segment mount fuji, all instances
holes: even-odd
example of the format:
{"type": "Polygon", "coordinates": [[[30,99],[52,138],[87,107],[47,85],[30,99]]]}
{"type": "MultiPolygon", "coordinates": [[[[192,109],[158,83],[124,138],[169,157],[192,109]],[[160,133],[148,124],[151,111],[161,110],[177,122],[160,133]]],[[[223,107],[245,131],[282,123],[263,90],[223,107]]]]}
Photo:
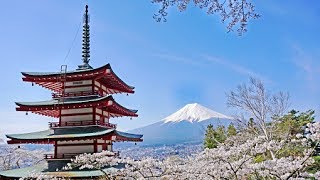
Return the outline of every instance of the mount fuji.
{"type": "Polygon", "coordinates": [[[219,125],[227,126],[231,123],[233,118],[214,111],[201,105],[197,103],[188,104],[176,112],[172,114],[160,121],[150,125],[129,131],[130,133],[134,133],[143,134],[143,145],[165,145],[184,143],[199,143],[203,141],[204,135],[207,127],[210,123],[215,127],[219,125]]]}

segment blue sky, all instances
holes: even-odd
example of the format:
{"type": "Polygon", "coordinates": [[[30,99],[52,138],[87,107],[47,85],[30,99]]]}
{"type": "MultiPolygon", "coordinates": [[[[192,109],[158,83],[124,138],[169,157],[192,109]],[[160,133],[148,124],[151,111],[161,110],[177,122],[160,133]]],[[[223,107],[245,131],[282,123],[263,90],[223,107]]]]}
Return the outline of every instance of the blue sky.
{"type": "Polygon", "coordinates": [[[291,108],[302,110],[315,109],[319,115],[320,83],[320,27],[319,23],[320,13],[320,2],[316,0],[309,1],[285,0],[255,1],[256,9],[263,17],[250,22],[247,33],[240,37],[235,33],[227,33],[225,24],[221,23],[218,16],[209,16],[203,11],[191,5],[186,12],[180,13],[174,8],[169,10],[168,23],[157,23],[152,17],[159,7],[147,1],[134,1],[130,0],[114,1],[65,1],[33,0],[25,1],[11,0],[3,1],[0,13],[1,55],[1,75],[2,79],[0,109],[0,133],[11,133],[28,132],[47,128],[47,122],[53,119],[30,114],[26,116],[23,112],[15,112],[15,101],[33,101],[50,99],[51,94],[48,90],[22,82],[20,71],[58,71],[61,64],[67,64],[69,70],[73,70],[81,61],[81,29],[71,46],[83,14],[85,4],[88,3],[91,17],[91,64],[95,68],[111,62],[113,69],[125,82],[136,87],[136,93],[132,95],[115,95],[115,99],[124,106],[139,110],[139,117],[132,120],[128,118],[112,119],[122,131],[157,122],[188,103],[197,102],[214,110],[232,116],[233,110],[226,107],[226,93],[235,88],[240,83],[247,82],[250,76],[255,76],[264,80],[269,91],[289,91],[291,98],[291,108]],[[72,48],[67,59],[65,57],[70,47],[72,48]]]}

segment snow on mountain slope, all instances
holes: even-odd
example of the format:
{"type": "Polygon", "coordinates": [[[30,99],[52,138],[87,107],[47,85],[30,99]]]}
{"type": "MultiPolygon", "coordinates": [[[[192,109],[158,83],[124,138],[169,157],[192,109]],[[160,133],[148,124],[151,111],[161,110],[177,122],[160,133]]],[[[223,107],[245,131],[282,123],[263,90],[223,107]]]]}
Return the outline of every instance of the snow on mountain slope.
{"type": "Polygon", "coordinates": [[[215,127],[221,125],[228,126],[232,122],[232,118],[230,117],[214,111],[196,103],[192,104],[188,104],[181,109],[164,119],[153,124],[139,128],[129,131],[131,133],[143,134],[143,144],[152,145],[175,144],[184,143],[195,142],[202,143],[206,129],[209,124],[211,124],[215,127]]]}
{"type": "Polygon", "coordinates": [[[190,122],[200,122],[204,120],[213,119],[211,118],[228,119],[232,119],[232,118],[222,114],[214,111],[203,106],[197,103],[192,103],[194,104],[188,104],[176,112],[169,116],[163,119],[165,123],[172,122],[179,122],[185,120],[189,121],[190,122]]]}

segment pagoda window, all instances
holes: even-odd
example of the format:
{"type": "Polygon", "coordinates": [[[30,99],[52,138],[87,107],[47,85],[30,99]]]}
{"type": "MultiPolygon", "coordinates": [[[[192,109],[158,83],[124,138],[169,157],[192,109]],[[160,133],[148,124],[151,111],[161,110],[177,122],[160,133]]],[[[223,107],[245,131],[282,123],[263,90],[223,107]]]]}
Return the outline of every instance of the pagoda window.
{"type": "Polygon", "coordinates": [[[96,113],[102,115],[103,115],[102,110],[98,108],[96,108],[96,113]]]}
{"type": "Polygon", "coordinates": [[[78,121],[92,121],[93,117],[93,114],[88,114],[90,115],[82,115],[66,116],[62,116],[61,119],[62,124],[66,122],[68,122],[73,121],[71,122],[78,121]]]}
{"type": "Polygon", "coordinates": [[[93,144],[93,140],[91,139],[87,140],[80,140],[66,141],[57,141],[57,145],[70,145],[77,144],[75,145],[84,144],[93,144]]]}
{"type": "Polygon", "coordinates": [[[92,86],[90,85],[86,85],[88,86],[76,87],[68,88],[67,86],[65,89],[65,93],[80,92],[92,91],[92,86]]]}
{"type": "Polygon", "coordinates": [[[70,81],[65,83],[66,86],[70,86],[85,85],[92,85],[92,80],[85,80],[81,81],[70,81]]]}
{"type": "Polygon", "coordinates": [[[73,114],[86,113],[91,113],[93,112],[93,108],[81,108],[77,109],[65,109],[61,110],[61,115],[69,114],[73,114]]]}
{"type": "Polygon", "coordinates": [[[97,148],[97,152],[101,152],[103,150],[103,146],[102,145],[98,145],[97,148]]]}
{"type": "Polygon", "coordinates": [[[113,151],[112,145],[110,144],[107,145],[107,150],[109,151],[113,151]]]}
{"type": "Polygon", "coordinates": [[[71,154],[76,154],[89,153],[93,153],[94,151],[94,146],[93,144],[91,145],[80,145],[64,146],[59,146],[58,144],[57,149],[57,155],[59,159],[59,157],[62,158],[64,156],[71,154]]]}
{"type": "Polygon", "coordinates": [[[100,143],[106,143],[106,140],[98,139],[97,142],[100,143]]]}

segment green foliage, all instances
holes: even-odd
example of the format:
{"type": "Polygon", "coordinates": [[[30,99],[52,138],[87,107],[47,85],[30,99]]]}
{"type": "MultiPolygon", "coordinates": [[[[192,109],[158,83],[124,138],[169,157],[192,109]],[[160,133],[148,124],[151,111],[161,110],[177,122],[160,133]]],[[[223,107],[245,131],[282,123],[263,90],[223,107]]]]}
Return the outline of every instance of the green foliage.
{"type": "Polygon", "coordinates": [[[263,155],[258,155],[253,159],[255,163],[260,163],[266,160],[266,157],[263,155]]]}
{"type": "Polygon", "coordinates": [[[209,124],[207,128],[204,141],[204,147],[207,148],[211,149],[212,148],[216,148],[218,145],[219,144],[224,142],[227,138],[228,137],[232,136],[236,134],[236,129],[233,125],[229,126],[227,132],[226,131],[224,126],[219,126],[215,129],[214,130],[213,125],[209,124]]]}
{"type": "Polygon", "coordinates": [[[253,128],[255,126],[254,119],[252,118],[250,118],[248,123],[248,127],[251,128],[253,128]]]}
{"type": "Polygon", "coordinates": [[[292,157],[299,156],[303,156],[303,153],[306,148],[307,147],[300,145],[302,144],[295,144],[295,145],[287,143],[287,144],[284,145],[277,153],[277,157],[283,157],[294,156],[292,157]]]}
{"type": "Polygon", "coordinates": [[[237,131],[234,125],[232,123],[228,126],[227,131],[227,137],[229,137],[233,136],[237,134],[237,131]]]}
{"type": "Polygon", "coordinates": [[[218,126],[216,130],[215,129],[216,133],[215,136],[214,136],[216,140],[220,143],[223,143],[226,139],[227,138],[225,128],[224,126],[218,126]]]}
{"type": "MultiPolygon", "coordinates": [[[[273,127],[274,131],[273,138],[278,139],[289,141],[291,141],[291,139],[295,139],[297,134],[302,134],[304,133],[304,129],[307,124],[313,122],[314,120],[314,115],[315,111],[311,110],[309,110],[305,112],[300,112],[295,110],[291,110],[288,114],[286,114],[281,117],[274,119],[277,120],[273,127]]],[[[299,144],[292,145],[286,144],[277,152],[277,156],[280,157],[297,156],[302,156],[304,149],[305,151],[305,147],[299,144]]]]}
{"type": "MultiPolygon", "coordinates": [[[[320,165],[320,154],[319,156],[315,156],[313,157],[315,161],[319,163],[319,164],[320,165]]],[[[319,165],[319,168],[320,168],[320,166],[319,165]]]]}
{"type": "Polygon", "coordinates": [[[210,148],[215,148],[217,147],[217,143],[214,138],[215,134],[215,129],[214,131],[213,124],[212,126],[211,124],[207,126],[207,128],[204,141],[204,147],[207,148],[212,149],[210,148]]]}
{"type": "Polygon", "coordinates": [[[315,163],[314,163],[310,166],[307,168],[307,172],[312,173],[316,173],[314,172],[320,171],[320,156],[314,156],[313,158],[315,161],[315,163]]]}
{"type": "Polygon", "coordinates": [[[255,123],[253,118],[250,118],[247,125],[246,131],[253,134],[256,134],[258,131],[257,125],[255,123]]]}
{"type": "Polygon", "coordinates": [[[275,127],[275,133],[276,137],[281,138],[291,139],[293,137],[297,134],[300,133],[302,134],[304,130],[304,127],[309,123],[313,122],[314,120],[314,115],[315,111],[313,110],[307,110],[309,111],[299,113],[299,111],[293,110],[292,109],[289,113],[279,118],[279,120],[275,127]]]}

